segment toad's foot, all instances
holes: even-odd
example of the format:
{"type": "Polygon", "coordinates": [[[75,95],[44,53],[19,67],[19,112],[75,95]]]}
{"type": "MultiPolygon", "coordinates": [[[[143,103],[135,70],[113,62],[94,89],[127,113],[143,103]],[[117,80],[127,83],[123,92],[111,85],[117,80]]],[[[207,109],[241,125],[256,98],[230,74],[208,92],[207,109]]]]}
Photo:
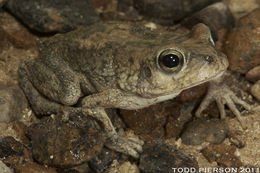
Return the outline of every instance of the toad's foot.
{"type": "Polygon", "coordinates": [[[241,125],[243,129],[247,129],[246,125],[241,116],[241,114],[236,107],[235,104],[239,104],[245,108],[247,110],[252,110],[251,106],[247,103],[236,96],[233,91],[230,90],[229,87],[225,86],[224,84],[220,85],[221,84],[216,81],[215,83],[214,81],[210,83],[210,86],[207,94],[203,101],[201,103],[195,114],[197,116],[195,117],[200,117],[201,112],[205,109],[206,109],[209,104],[214,100],[216,100],[217,105],[220,112],[220,116],[222,120],[223,119],[226,117],[225,107],[224,105],[226,104],[232,112],[237,118],[241,125]]]}
{"type": "Polygon", "coordinates": [[[97,108],[99,107],[93,108],[89,108],[85,107],[81,110],[87,115],[89,115],[100,121],[103,125],[104,127],[104,131],[107,138],[105,145],[109,148],[116,151],[129,155],[135,158],[139,158],[139,153],[142,152],[142,146],[144,142],[136,137],[134,136],[129,137],[124,135],[119,135],[116,131],[112,123],[106,113],[104,109],[105,108],[97,108]]]}
{"type": "Polygon", "coordinates": [[[136,137],[119,136],[118,134],[114,134],[114,135],[109,137],[106,142],[105,145],[107,147],[113,150],[129,155],[135,158],[139,158],[139,153],[143,152],[142,151],[142,146],[144,143],[144,142],[136,137]]]}

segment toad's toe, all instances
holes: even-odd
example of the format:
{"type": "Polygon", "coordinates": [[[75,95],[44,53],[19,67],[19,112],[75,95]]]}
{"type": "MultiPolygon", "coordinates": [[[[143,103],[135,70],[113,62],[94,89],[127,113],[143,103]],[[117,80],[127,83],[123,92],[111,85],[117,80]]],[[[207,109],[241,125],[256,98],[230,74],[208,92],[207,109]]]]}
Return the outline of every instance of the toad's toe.
{"type": "Polygon", "coordinates": [[[114,135],[114,136],[109,138],[106,143],[105,145],[109,148],[113,150],[115,150],[131,156],[135,158],[139,158],[139,153],[143,152],[142,151],[142,146],[144,143],[143,141],[137,138],[129,137],[131,138],[125,137],[127,136],[122,136],[114,135]]]}

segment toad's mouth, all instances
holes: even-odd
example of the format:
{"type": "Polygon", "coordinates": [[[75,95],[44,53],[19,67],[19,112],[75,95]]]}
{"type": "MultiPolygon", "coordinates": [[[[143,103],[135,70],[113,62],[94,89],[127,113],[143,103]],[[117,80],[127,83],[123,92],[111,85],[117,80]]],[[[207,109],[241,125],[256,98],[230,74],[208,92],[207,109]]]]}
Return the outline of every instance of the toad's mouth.
{"type": "Polygon", "coordinates": [[[217,79],[220,77],[225,73],[226,69],[222,71],[215,75],[211,77],[206,79],[199,82],[194,83],[187,87],[181,89],[181,91],[194,87],[207,82],[210,81],[217,79]]]}

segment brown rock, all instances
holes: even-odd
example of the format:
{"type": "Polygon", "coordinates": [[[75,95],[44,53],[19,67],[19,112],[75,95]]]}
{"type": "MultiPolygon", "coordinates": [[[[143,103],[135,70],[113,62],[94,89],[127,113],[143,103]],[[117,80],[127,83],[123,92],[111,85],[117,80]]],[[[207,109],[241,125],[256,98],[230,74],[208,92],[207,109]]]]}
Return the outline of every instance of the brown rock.
{"type": "Polygon", "coordinates": [[[36,1],[32,0],[21,1],[19,0],[8,0],[5,7],[14,15],[22,21],[26,25],[31,29],[38,32],[43,33],[67,32],[75,29],[79,26],[85,26],[89,25],[98,21],[99,19],[96,13],[90,0],[79,0],[75,1],[65,0],[55,0],[51,1],[41,0],[36,1]]]}
{"type": "Polygon", "coordinates": [[[0,8],[5,4],[7,0],[0,0],[0,8]]]}
{"type": "Polygon", "coordinates": [[[114,160],[119,160],[121,155],[121,153],[118,153],[114,151],[104,148],[103,149],[97,156],[96,156],[89,161],[89,164],[90,168],[96,172],[105,172],[107,168],[111,165],[114,160]]]}
{"type": "MultiPolygon", "coordinates": [[[[0,14],[0,23],[1,27],[8,35],[8,41],[7,39],[9,45],[6,45],[6,42],[4,42],[5,49],[0,48],[0,83],[4,83],[6,85],[11,83],[12,84],[17,84],[17,76],[18,78],[17,71],[18,67],[23,60],[36,56],[37,52],[37,51],[36,47],[32,47],[30,50],[18,49],[13,45],[14,40],[12,35],[16,33],[24,31],[24,32],[28,32],[26,30],[16,19],[6,12],[2,11],[0,14]]],[[[2,41],[2,36],[0,36],[0,46],[2,41]]]]}
{"type": "Polygon", "coordinates": [[[28,150],[19,142],[14,139],[13,137],[9,136],[8,136],[0,139],[0,157],[2,161],[6,164],[10,165],[12,167],[22,164],[26,162],[30,162],[32,161],[32,157],[28,150]]]}
{"type": "Polygon", "coordinates": [[[136,134],[142,136],[145,140],[149,140],[158,139],[164,138],[165,134],[164,126],[165,126],[167,118],[168,116],[178,117],[179,113],[180,105],[177,104],[179,103],[173,103],[170,101],[166,101],[143,109],[134,111],[126,110],[120,110],[123,120],[127,126],[128,127],[135,131],[136,134]]]}
{"type": "Polygon", "coordinates": [[[256,81],[260,80],[260,66],[257,66],[247,72],[246,75],[246,79],[252,82],[256,82],[256,81]]]}
{"type": "Polygon", "coordinates": [[[80,165],[75,166],[71,168],[65,169],[58,168],[56,169],[58,173],[94,173],[89,167],[87,162],[85,163],[84,163],[80,165]]]}
{"type": "Polygon", "coordinates": [[[2,85],[1,87],[0,85],[0,110],[1,114],[0,118],[0,122],[10,123],[11,121],[18,120],[22,118],[22,112],[27,106],[27,102],[25,97],[21,89],[17,86],[6,86],[2,85]]]}
{"type": "Polygon", "coordinates": [[[25,50],[33,48],[36,49],[37,46],[36,43],[34,36],[27,31],[22,29],[23,30],[20,30],[16,32],[11,35],[12,36],[11,41],[12,43],[16,48],[25,49],[25,50]]]}
{"type": "Polygon", "coordinates": [[[10,36],[0,25],[0,39],[1,37],[0,42],[0,53],[5,49],[9,47],[11,45],[9,39],[10,41],[10,36]]]}
{"type": "Polygon", "coordinates": [[[260,80],[256,82],[251,88],[251,93],[259,102],[260,100],[260,80]]]}
{"type": "Polygon", "coordinates": [[[188,103],[182,104],[179,114],[173,114],[178,116],[174,116],[172,115],[168,116],[167,122],[165,127],[166,131],[166,138],[175,138],[175,139],[179,137],[181,132],[183,131],[183,127],[185,124],[186,123],[191,120],[192,116],[192,114],[191,113],[194,108],[194,104],[196,102],[191,103],[188,103]]]}
{"type": "Polygon", "coordinates": [[[222,2],[218,2],[210,5],[197,12],[190,17],[185,19],[182,23],[185,26],[191,29],[192,27],[198,23],[203,23],[205,24],[216,31],[223,28],[230,29],[234,26],[234,19],[228,7],[222,2]]]}
{"type": "Polygon", "coordinates": [[[181,93],[178,97],[180,97],[181,102],[190,102],[195,101],[195,100],[200,98],[204,95],[206,94],[208,86],[208,83],[204,83],[206,84],[202,84],[198,86],[193,87],[187,90],[185,90],[182,92],[181,93]]]}
{"type": "Polygon", "coordinates": [[[80,114],[74,113],[76,114],[70,115],[69,121],[65,122],[59,118],[53,119],[50,117],[43,119],[40,123],[32,125],[29,134],[31,134],[32,148],[34,159],[43,164],[63,168],[69,168],[83,163],[88,161],[102,150],[105,139],[102,130],[96,121],[89,117],[80,114]]]}
{"type": "Polygon", "coordinates": [[[144,144],[143,149],[143,151],[140,157],[140,162],[139,166],[140,170],[144,173],[155,173],[159,172],[162,173],[177,172],[177,170],[174,171],[173,168],[193,168],[198,170],[198,164],[196,160],[191,156],[187,155],[184,151],[179,150],[174,146],[166,144],[162,142],[154,141],[155,142],[151,142],[144,144]]]}
{"type": "Polygon", "coordinates": [[[234,71],[245,74],[247,71],[260,64],[260,47],[258,46],[260,43],[260,34],[259,30],[260,26],[260,9],[257,9],[248,15],[240,19],[238,23],[237,28],[230,33],[227,39],[227,41],[225,47],[225,52],[229,60],[230,65],[229,68],[234,71]]]}
{"type": "Polygon", "coordinates": [[[259,5],[257,1],[260,1],[258,0],[223,0],[224,3],[227,4],[235,18],[238,19],[248,14],[252,11],[257,8],[259,8],[259,5]]]}
{"type": "Polygon", "coordinates": [[[210,162],[216,161],[217,162],[219,166],[226,167],[230,167],[237,168],[242,166],[242,163],[238,157],[234,154],[236,150],[237,149],[233,146],[231,146],[224,144],[220,144],[218,145],[212,145],[202,150],[202,153],[206,159],[210,162]]]}
{"type": "Polygon", "coordinates": [[[26,136],[26,134],[25,136],[27,130],[28,130],[27,126],[23,123],[19,121],[15,121],[12,125],[12,127],[16,132],[16,138],[18,138],[24,145],[28,145],[30,142],[28,138],[26,136]]]}
{"type": "Polygon", "coordinates": [[[103,7],[104,9],[104,5],[105,6],[111,3],[113,0],[90,0],[96,9],[97,8],[103,7]]]}
{"type": "Polygon", "coordinates": [[[167,24],[172,24],[173,22],[180,21],[180,20],[196,11],[198,11],[208,5],[218,1],[219,0],[198,0],[194,1],[188,0],[134,0],[134,5],[137,10],[143,15],[149,17],[162,20],[158,22],[162,23],[167,24]]]}
{"type": "Polygon", "coordinates": [[[182,133],[181,138],[183,143],[187,145],[198,145],[204,142],[208,142],[212,144],[218,144],[220,143],[226,138],[228,130],[227,125],[222,121],[218,119],[214,119],[208,120],[198,119],[188,124],[184,132],[182,133]]]}
{"type": "Polygon", "coordinates": [[[15,172],[18,173],[58,173],[54,170],[56,169],[46,167],[33,162],[29,162],[22,164],[15,167],[15,172]]]}

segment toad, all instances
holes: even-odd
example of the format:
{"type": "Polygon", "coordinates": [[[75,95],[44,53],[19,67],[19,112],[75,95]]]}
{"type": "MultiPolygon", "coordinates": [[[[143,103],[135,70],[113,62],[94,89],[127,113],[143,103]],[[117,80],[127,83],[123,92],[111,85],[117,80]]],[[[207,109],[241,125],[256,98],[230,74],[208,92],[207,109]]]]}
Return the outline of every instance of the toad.
{"type": "Polygon", "coordinates": [[[57,113],[69,114],[70,111],[77,110],[102,122],[107,139],[106,146],[111,149],[130,155],[137,158],[142,150],[143,141],[137,138],[119,135],[116,131],[105,111],[106,108],[139,109],[176,97],[181,91],[206,82],[211,81],[210,91],[196,112],[197,117],[205,109],[214,96],[220,110],[221,118],[225,117],[224,103],[220,100],[225,99],[226,103],[237,117],[243,126],[245,126],[240,116],[240,112],[236,109],[235,104],[240,104],[250,110],[249,105],[235,96],[228,88],[220,85],[220,77],[226,71],[228,64],[226,56],[217,50],[208,27],[203,24],[196,24],[191,31],[183,34],[160,29],[150,29],[135,23],[108,22],[106,23],[97,23],[86,28],[81,28],[65,34],[58,34],[52,37],[38,41],[39,57],[33,60],[26,61],[19,69],[20,84],[34,112],[43,115],[57,113]]]}

